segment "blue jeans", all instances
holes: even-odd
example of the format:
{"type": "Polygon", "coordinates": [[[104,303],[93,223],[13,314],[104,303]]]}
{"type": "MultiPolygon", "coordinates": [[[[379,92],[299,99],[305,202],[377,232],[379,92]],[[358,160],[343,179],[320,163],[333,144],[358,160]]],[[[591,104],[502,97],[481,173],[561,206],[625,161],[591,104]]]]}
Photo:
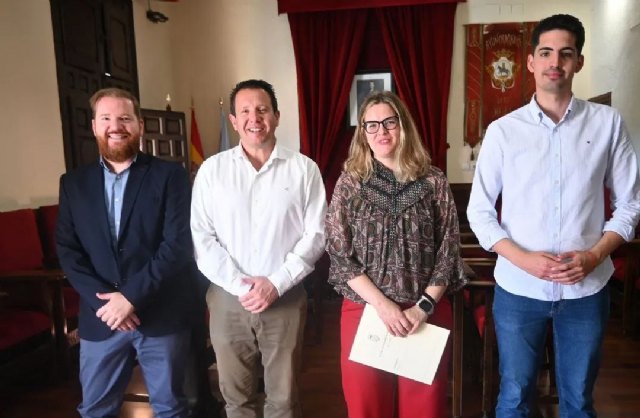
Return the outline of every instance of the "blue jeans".
{"type": "Polygon", "coordinates": [[[593,405],[592,393],[600,363],[603,335],[609,315],[609,294],[607,286],[597,293],[588,297],[550,302],[514,295],[496,285],[493,310],[499,354],[500,388],[496,410],[496,418],[528,418],[532,396],[536,387],[538,373],[550,319],[552,324],[560,418],[576,418],[597,417],[593,405]]]}
{"type": "Polygon", "coordinates": [[[80,339],[80,378],[83,398],[78,410],[83,418],[106,417],[117,417],[123,400],[123,396],[131,376],[136,356],[142,371],[149,395],[149,400],[156,418],[182,418],[188,415],[187,403],[183,391],[187,356],[189,352],[189,331],[157,337],[148,337],[136,330],[123,332],[117,331],[104,341],[91,341],[80,339]]]}

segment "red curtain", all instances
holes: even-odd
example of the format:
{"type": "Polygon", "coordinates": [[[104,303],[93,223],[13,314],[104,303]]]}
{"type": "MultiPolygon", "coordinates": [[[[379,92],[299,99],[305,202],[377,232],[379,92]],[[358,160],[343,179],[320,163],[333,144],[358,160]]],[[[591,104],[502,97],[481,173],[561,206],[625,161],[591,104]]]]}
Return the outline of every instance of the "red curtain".
{"type": "MultiPolygon", "coordinates": [[[[349,93],[363,42],[365,26],[369,12],[363,9],[336,12],[298,13],[288,15],[296,60],[299,108],[301,152],[316,161],[327,183],[328,172],[336,171],[335,154],[343,154],[337,149],[340,142],[339,135],[349,99],[349,93]]],[[[332,193],[333,185],[331,181],[327,185],[328,194],[332,193]]],[[[342,166],[339,161],[337,167],[342,166]]]]}
{"type": "Polygon", "coordinates": [[[304,1],[300,0],[278,0],[278,14],[326,11],[370,8],[394,7],[399,6],[418,5],[440,3],[449,3],[464,2],[467,0],[308,0],[304,1]]]}
{"type": "Polygon", "coordinates": [[[446,155],[447,147],[446,128],[453,44],[454,20],[456,7],[456,3],[448,3],[418,6],[375,9],[382,30],[385,46],[395,81],[398,94],[407,105],[430,152],[434,165],[446,172],[446,155]]]}

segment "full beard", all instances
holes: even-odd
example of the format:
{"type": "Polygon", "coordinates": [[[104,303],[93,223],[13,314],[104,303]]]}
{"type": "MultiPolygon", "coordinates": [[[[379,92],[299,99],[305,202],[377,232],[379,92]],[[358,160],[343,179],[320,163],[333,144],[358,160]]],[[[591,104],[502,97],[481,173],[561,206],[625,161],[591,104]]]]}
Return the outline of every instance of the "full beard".
{"type": "Polygon", "coordinates": [[[119,163],[125,162],[133,158],[139,150],[139,136],[135,137],[131,137],[124,143],[117,146],[109,146],[108,138],[102,137],[98,137],[97,139],[100,155],[107,160],[112,162],[119,163]]]}

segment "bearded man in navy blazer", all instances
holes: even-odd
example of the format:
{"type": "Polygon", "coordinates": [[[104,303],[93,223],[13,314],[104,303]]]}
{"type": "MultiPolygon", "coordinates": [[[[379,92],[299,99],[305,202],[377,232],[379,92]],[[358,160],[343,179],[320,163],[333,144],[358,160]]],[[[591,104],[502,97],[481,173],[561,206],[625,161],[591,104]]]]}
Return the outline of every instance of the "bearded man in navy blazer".
{"type": "Polygon", "coordinates": [[[155,417],[187,417],[187,404],[183,391],[187,355],[189,350],[189,333],[195,269],[189,223],[191,187],[186,170],[179,164],[158,159],[139,151],[143,125],[138,100],[128,92],[113,87],[96,92],[90,101],[93,112],[92,125],[100,153],[97,163],[63,174],[60,183],[59,217],[57,227],[57,246],[60,262],[71,284],[80,293],[81,303],[79,318],[80,350],[80,378],[83,398],[78,410],[83,417],[117,417],[136,356],[143,372],[155,417]]]}

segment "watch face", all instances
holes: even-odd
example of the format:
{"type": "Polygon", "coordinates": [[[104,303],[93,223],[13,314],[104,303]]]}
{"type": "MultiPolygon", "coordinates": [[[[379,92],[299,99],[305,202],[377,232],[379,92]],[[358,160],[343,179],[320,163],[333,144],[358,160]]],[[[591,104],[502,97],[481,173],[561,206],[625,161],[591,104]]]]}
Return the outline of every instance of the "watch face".
{"type": "Polygon", "coordinates": [[[421,299],[418,305],[423,311],[424,311],[428,314],[430,314],[432,313],[434,308],[432,304],[427,300],[425,299],[421,299]]]}

